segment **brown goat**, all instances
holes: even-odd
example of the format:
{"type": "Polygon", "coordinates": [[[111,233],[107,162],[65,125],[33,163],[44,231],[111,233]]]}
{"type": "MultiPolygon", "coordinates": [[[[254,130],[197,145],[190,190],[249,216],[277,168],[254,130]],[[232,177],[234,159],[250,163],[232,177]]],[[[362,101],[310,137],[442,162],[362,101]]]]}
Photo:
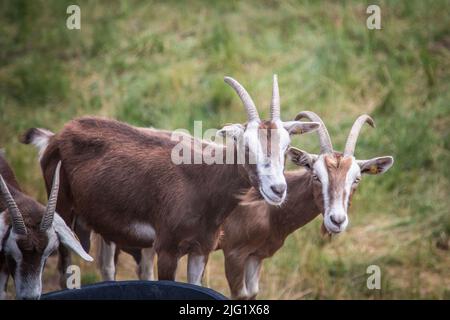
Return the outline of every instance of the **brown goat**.
{"type": "Polygon", "coordinates": [[[60,244],[73,250],[85,260],[92,261],[92,259],[83,249],[63,220],[55,211],[58,191],[60,165],[57,165],[54,182],[50,191],[49,204],[45,207],[24,193],[17,182],[14,174],[4,157],[0,155],[0,269],[0,299],[4,299],[9,275],[14,278],[16,297],[20,299],[38,299],[42,291],[42,274],[45,263],[50,254],[56,250],[60,244]]]}
{"type": "MultiPolygon", "coordinates": [[[[221,130],[244,144],[246,157],[254,155],[259,161],[255,164],[246,163],[242,164],[237,161],[237,151],[232,164],[176,164],[172,162],[171,151],[180,143],[158,132],[144,131],[117,121],[92,117],[76,119],[66,124],[60,133],[52,135],[41,129],[29,129],[23,142],[37,144],[42,155],[41,164],[48,189],[51,173],[58,162],[62,160],[61,201],[57,211],[64,212],[65,217],[77,216],[108,242],[113,242],[120,246],[149,247],[154,246],[158,256],[158,279],[174,280],[179,257],[188,253],[193,257],[191,282],[198,283],[210,252],[216,247],[219,228],[226,217],[238,203],[238,195],[253,185],[267,201],[274,204],[281,204],[286,196],[286,185],[283,173],[285,153],[290,142],[290,134],[303,133],[317,129],[320,124],[295,121],[281,122],[277,79],[274,77],[273,95],[270,121],[261,121],[253,101],[243,87],[232,78],[224,79],[239,95],[247,111],[248,121],[245,125],[230,125],[221,130]],[[275,140],[271,136],[275,135],[277,143],[268,148],[268,144],[275,140]]],[[[193,158],[212,145],[189,136],[188,147],[193,158]],[[201,150],[195,149],[196,144],[201,144],[201,150]]],[[[67,263],[62,260],[62,271],[67,263]]],[[[226,147],[220,146],[226,152],[226,147]]]]}

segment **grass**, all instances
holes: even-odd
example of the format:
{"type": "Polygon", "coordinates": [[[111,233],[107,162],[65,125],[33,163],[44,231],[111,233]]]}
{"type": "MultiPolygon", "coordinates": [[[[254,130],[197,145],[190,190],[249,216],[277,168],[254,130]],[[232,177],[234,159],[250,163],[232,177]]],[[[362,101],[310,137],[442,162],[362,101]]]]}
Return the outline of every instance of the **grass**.
{"type": "MultiPolygon", "coordinates": [[[[397,162],[385,176],[363,178],[350,214],[351,226],[346,233],[328,242],[319,236],[320,218],[288,238],[284,247],[264,265],[260,297],[274,299],[339,299],[450,298],[450,251],[441,249],[448,245],[450,230],[449,199],[450,99],[450,21],[448,1],[374,1],[381,6],[382,30],[367,30],[366,25],[366,1],[320,2],[312,1],[221,1],[159,2],[119,1],[77,1],[81,8],[81,31],[69,30],[65,28],[66,10],[71,1],[20,1],[0,2],[0,142],[25,189],[40,200],[45,201],[44,188],[34,149],[19,144],[17,136],[29,127],[40,126],[57,131],[72,117],[89,114],[109,116],[138,126],[153,126],[167,129],[192,128],[194,120],[203,120],[203,128],[218,127],[225,123],[244,121],[244,112],[239,100],[222,79],[224,75],[232,75],[245,85],[263,114],[267,116],[271,90],[271,74],[279,73],[283,117],[288,120],[301,110],[310,109],[321,115],[329,128],[336,149],[341,150],[352,123],[361,113],[369,113],[375,118],[377,129],[363,129],[357,148],[357,157],[364,158],[392,154],[397,162]],[[367,290],[366,285],[366,268],[373,263],[382,269],[382,290],[367,290]]],[[[209,286],[225,293],[229,292],[223,274],[223,259],[221,253],[213,253],[206,277],[209,286]]],[[[294,138],[293,144],[312,152],[318,152],[317,139],[312,135],[294,138]]],[[[135,277],[132,261],[122,255],[119,279],[135,277]]],[[[45,292],[57,286],[53,257],[46,271],[45,292]]],[[[100,279],[94,265],[83,265],[83,281],[92,282],[100,279]]],[[[184,270],[180,268],[181,279],[185,279],[184,270]]]]}

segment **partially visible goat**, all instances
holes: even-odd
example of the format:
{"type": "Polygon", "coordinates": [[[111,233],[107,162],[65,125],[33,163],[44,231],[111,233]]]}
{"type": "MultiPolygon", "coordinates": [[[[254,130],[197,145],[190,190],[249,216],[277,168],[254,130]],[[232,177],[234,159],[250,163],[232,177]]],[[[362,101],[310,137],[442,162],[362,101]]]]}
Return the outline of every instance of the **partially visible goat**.
{"type": "Polygon", "coordinates": [[[42,273],[47,259],[58,247],[60,243],[67,248],[71,249],[84,259],[88,261],[92,261],[91,257],[87,254],[63,220],[55,211],[59,186],[59,175],[61,163],[57,165],[47,206],[45,207],[24,193],[17,182],[14,174],[4,157],[0,154],[0,282],[0,299],[5,298],[6,286],[10,275],[14,278],[16,297],[20,299],[39,299],[42,291],[42,273]]]}

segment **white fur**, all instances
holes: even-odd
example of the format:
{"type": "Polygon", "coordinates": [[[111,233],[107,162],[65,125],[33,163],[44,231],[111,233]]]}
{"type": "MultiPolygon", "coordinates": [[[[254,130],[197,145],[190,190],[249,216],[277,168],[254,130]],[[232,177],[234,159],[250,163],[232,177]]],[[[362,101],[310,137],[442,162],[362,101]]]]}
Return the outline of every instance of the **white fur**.
{"type": "Polygon", "coordinates": [[[319,178],[321,182],[322,188],[322,192],[324,203],[324,224],[327,230],[333,233],[338,233],[341,231],[339,227],[334,224],[331,220],[330,217],[332,210],[334,204],[330,204],[329,185],[329,181],[328,172],[326,167],[324,155],[320,155],[317,160],[314,164],[314,172],[319,178]]]}
{"type": "MultiPolygon", "coordinates": [[[[9,275],[6,271],[6,269],[2,269],[4,270],[0,270],[0,300],[4,300],[6,297],[6,291],[5,293],[7,283],[8,281],[9,275]]],[[[3,239],[7,231],[8,227],[6,223],[6,211],[0,212],[0,254],[4,254],[1,251],[2,251],[2,247],[3,239]]]]}
{"type": "Polygon", "coordinates": [[[55,134],[50,131],[46,130],[47,129],[38,128],[39,134],[34,135],[31,140],[31,144],[32,144],[38,149],[39,155],[39,161],[40,161],[48,145],[50,137],[51,137],[55,134]]]}
{"type": "Polygon", "coordinates": [[[286,189],[286,182],[284,175],[284,156],[290,141],[289,133],[284,129],[282,121],[277,121],[276,124],[280,139],[280,141],[275,141],[274,137],[277,135],[272,134],[272,146],[278,144],[280,147],[279,152],[275,152],[278,150],[272,150],[272,154],[279,156],[270,158],[266,156],[267,152],[261,144],[258,134],[259,128],[259,122],[254,121],[247,124],[247,129],[244,134],[244,142],[249,147],[250,153],[250,163],[256,163],[257,170],[260,182],[259,190],[261,194],[268,203],[274,205],[278,205],[282,204],[286,197],[286,190],[281,197],[276,194],[272,191],[271,186],[276,185],[284,185],[286,189]]]}
{"type": "Polygon", "coordinates": [[[148,223],[132,223],[131,228],[132,232],[138,237],[143,240],[151,243],[152,242],[156,239],[156,232],[152,225],[148,223]]]}
{"type": "Polygon", "coordinates": [[[156,254],[154,247],[149,247],[151,248],[143,248],[141,251],[141,262],[140,260],[138,275],[140,280],[155,280],[154,273],[154,262],[155,252],[156,254]]]}
{"type": "Polygon", "coordinates": [[[101,240],[102,242],[100,248],[99,260],[102,278],[105,281],[115,281],[116,270],[115,266],[114,259],[116,248],[116,244],[112,242],[108,244],[102,237],[101,240]]]}
{"type": "Polygon", "coordinates": [[[324,202],[324,208],[328,208],[329,206],[329,195],[328,191],[329,189],[329,185],[328,172],[326,168],[324,156],[320,154],[318,158],[315,162],[313,167],[314,171],[314,172],[320,179],[322,187],[322,191],[324,202]]]}
{"type": "Polygon", "coordinates": [[[356,161],[354,157],[352,157],[352,163],[350,168],[347,174],[346,179],[345,185],[346,197],[344,200],[345,202],[345,210],[347,213],[351,190],[354,183],[357,178],[360,178],[361,174],[360,168],[356,161]]]}
{"type": "Polygon", "coordinates": [[[247,259],[245,267],[245,279],[248,297],[250,298],[258,294],[259,290],[259,283],[260,273],[262,262],[261,260],[253,256],[251,256],[247,259]]]}
{"type": "Polygon", "coordinates": [[[0,213],[0,253],[2,250],[2,245],[3,241],[2,241],[8,229],[9,225],[6,224],[6,211],[4,211],[0,213]]]}
{"type": "Polygon", "coordinates": [[[201,282],[206,263],[206,261],[205,256],[201,255],[197,255],[189,254],[188,257],[188,281],[189,283],[201,286],[201,282]]]}
{"type": "Polygon", "coordinates": [[[14,260],[16,264],[16,268],[14,276],[14,280],[16,291],[16,295],[17,299],[23,299],[27,294],[31,294],[33,293],[31,289],[26,278],[22,276],[20,272],[23,258],[22,253],[19,248],[17,244],[17,239],[18,237],[12,229],[9,236],[6,241],[4,249],[5,253],[11,256],[14,260]]]}
{"type": "Polygon", "coordinates": [[[239,291],[237,296],[231,297],[234,299],[240,299],[238,298],[242,299],[244,298],[244,299],[249,296],[248,293],[245,283],[243,283],[241,288],[240,291],[239,291]]]}

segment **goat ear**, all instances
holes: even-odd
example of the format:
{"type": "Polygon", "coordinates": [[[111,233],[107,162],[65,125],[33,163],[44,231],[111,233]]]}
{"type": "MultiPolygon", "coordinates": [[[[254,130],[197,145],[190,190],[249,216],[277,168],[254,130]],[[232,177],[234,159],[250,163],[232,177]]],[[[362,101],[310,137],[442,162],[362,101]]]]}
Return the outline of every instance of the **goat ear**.
{"type": "Polygon", "coordinates": [[[3,249],[2,246],[4,242],[4,238],[8,229],[8,225],[6,223],[6,219],[7,215],[6,211],[2,211],[4,212],[0,212],[0,253],[3,249]]]}
{"type": "Polygon", "coordinates": [[[58,236],[60,242],[66,247],[72,250],[83,259],[87,261],[93,261],[93,258],[85,251],[76,237],[73,233],[71,229],[67,226],[63,219],[58,215],[60,214],[55,213],[53,225],[58,236]]]}
{"type": "Polygon", "coordinates": [[[316,130],[320,127],[320,123],[316,122],[312,122],[292,121],[287,121],[283,122],[283,124],[284,128],[292,135],[293,134],[302,134],[315,131],[316,130]]]}
{"type": "Polygon", "coordinates": [[[229,137],[233,138],[234,140],[238,140],[243,134],[245,130],[245,129],[244,125],[240,124],[231,124],[225,126],[221,129],[217,131],[216,135],[224,137],[228,136],[229,137]]]}
{"type": "Polygon", "coordinates": [[[393,165],[394,161],[393,157],[389,156],[385,156],[383,157],[379,157],[367,160],[357,160],[357,164],[360,166],[361,172],[361,173],[374,175],[383,173],[390,169],[393,165]]]}
{"type": "Polygon", "coordinates": [[[288,155],[291,161],[297,165],[300,166],[304,167],[308,169],[312,169],[314,162],[317,160],[318,156],[313,154],[310,154],[305,151],[292,147],[290,147],[287,152],[288,155]]]}

